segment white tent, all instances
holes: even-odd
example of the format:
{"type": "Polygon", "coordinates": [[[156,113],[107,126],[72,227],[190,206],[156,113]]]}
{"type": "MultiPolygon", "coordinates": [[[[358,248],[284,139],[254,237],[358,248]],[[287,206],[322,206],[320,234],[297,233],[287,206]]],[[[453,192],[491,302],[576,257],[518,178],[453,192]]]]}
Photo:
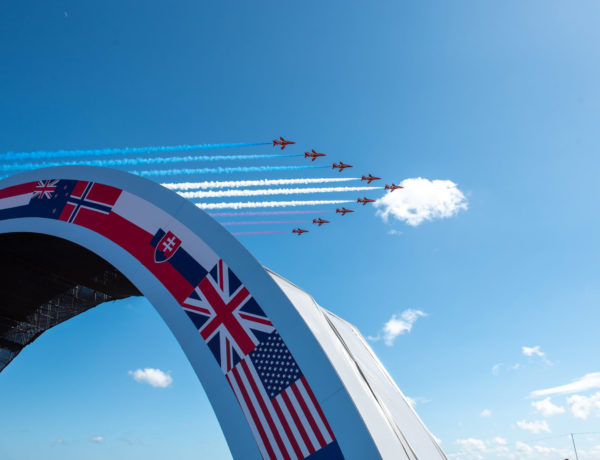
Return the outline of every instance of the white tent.
{"type": "Polygon", "coordinates": [[[417,459],[434,460],[447,458],[430,432],[426,427],[356,327],[341,318],[318,305],[308,293],[270,270],[269,273],[290,300],[316,337],[352,398],[383,459],[417,459]]]}

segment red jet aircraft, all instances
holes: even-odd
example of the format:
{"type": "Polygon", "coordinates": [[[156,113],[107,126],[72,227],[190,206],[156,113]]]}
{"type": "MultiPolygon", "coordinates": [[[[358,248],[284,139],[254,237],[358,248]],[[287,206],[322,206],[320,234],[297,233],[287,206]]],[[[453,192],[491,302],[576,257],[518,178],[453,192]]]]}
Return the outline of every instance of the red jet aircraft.
{"type": "Polygon", "coordinates": [[[312,157],[312,161],[316,161],[314,160],[318,157],[323,157],[327,155],[322,153],[317,152],[313,149],[312,148],[312,152],[305,152],[305,158],[307,158],[312,157]]]}
{"type": "Polygon", "coordinates": [[[364,197],[363,199],[359,198],[357,199],[357,203],[358,202],[363,204],[363,206],[369,203],[375,202],[375,200],[364,197]]]}
{"type": "Polygon", "coordinates": [[[347,209],[345,209],[347,208],[343,207],[340,209],[336,209],[336,213],[341,213],[343,217],[346,213],[353,212],[355,211],[347,209]]]}
{"type": "Polygon", "coordinates": [[[292,230],[292,233],[296,233],[300,236],[302,233],[306,233],[310,231],[304,229],[298,228],[292,230]]]}
{"type": "Polygon", "coordinates": [[[340,173],[343,169],[353,167],[352,165],[347,165],[340,161],[339,164],[335,163],[333,163],[332,169],[336,169],[339,168],[340,173]]]}
{"type": "Polygon", "coordinates": [[[361,181],[368,181],[368,184],[375,180],[379,180],[382,178],[373,176],[370,174],[367,176],[362,175],[361,181]]]}
{"type": "Polygon", "coordinates": [[[322,218],[317,218],[319,219],[313,219],[313,224],[318,224],[320,228],[321,224],[330,223],[330,221],[321,219],[322,218]]]}
{"type": "Polygon", "coordinates": [[[396,186],[393,182],[391,186],[386,184],[385,186],[385,190],[390,190],[390,192],[392,192],[397,189],[402,189],[405,187],[397,185],[396,186]]]}
{"type": "Polygon", "coordinates": [[[293,141],[286,140],[282,137],[280,137],[279,140],[275,139],[274,141],[273,139],[273,146],[280,145],[282,151],[288,145],[297,143],[293,141]]]}

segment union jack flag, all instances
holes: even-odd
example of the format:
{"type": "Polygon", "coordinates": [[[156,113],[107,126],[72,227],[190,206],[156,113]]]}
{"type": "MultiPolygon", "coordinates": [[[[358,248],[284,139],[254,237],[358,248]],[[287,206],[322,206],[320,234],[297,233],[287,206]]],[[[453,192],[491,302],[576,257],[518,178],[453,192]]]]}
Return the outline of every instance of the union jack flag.
{"type": "Polygon", "coordinates": [[[188,315],[196,326],[220,365],[223,372],[227,373],[245,356],[249,354],[261,341],[268,334],[274,331],[274,327],[264,312],[233,272],[223,261],[219,260],[215,266],[202,280],[182,305],[188,315]]]}
{"type": "Polygon", "coordinates": [[[38,181],[33,193],[32,198],[45,199],[50,199],[55,191],[56,185],[60,180],[57,179],[53,180],[48,180],[38,181]]]}

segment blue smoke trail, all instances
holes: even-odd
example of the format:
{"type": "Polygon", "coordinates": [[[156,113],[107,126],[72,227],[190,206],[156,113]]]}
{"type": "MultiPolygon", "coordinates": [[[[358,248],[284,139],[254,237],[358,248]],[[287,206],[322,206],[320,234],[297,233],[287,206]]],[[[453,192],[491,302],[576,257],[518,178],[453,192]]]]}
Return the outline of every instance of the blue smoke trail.
{"type": "Polygon", "coordinates": [[[230,143],[210,144],[188,145],[143,147],[135,148],[114,148],[83,150],[69,150],[47,151],[21,152],[7,152],[0,155],[0,159],[4,161],[9,160],[37,159],[56,158],[62,158],[84,156],[98,156],[122,154],[128,155],[132,154],[183,151],[212,149],[246,147],[270,145],[270,142],[254,142],[252,143],[230,143]]]}
{"type": "Polygon", "coordinates": [[[30,163],[16,163],[0,165],[0,171],[4,172],[28,170],[44,167],[79,165],[113,167],[122,166],[156,165],[180,162],[209,161],[226,161],[243,160],[270,159],[294,157],[302,156],[302,154],[251,154],[249,155],[228,155],[167,157],[143,158],[123,158],[100,160],[89,160],[61,161],[30,163]]]}
{"type": "Polygon", "coordinates": [[[305,165],[307,166],[261,166],[239,167],[220,167],[216,168],[182,169],[152,170],[128,171],[131,173],[146,177],[153,176],[185,175],[206,174],[214,173],[217,174],[225,174],[243,172],[279,171],[298,170],[322,168],[330,168],[330,165],[320,166],[305,165]]]}

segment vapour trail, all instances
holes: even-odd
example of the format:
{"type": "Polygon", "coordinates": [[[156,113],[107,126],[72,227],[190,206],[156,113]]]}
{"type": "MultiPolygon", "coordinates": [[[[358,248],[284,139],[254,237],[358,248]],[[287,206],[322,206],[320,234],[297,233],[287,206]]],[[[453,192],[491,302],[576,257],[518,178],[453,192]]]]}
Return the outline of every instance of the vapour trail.
{"type": "Polygon", "coordinates": [[[226,226],[254,225],[273,224],[303,224],[312,223],[312,221],[300,220],[294,221],[244,221],[224,222],[220,222],[221,225],[226,226]]]}
{"type": "Polygon", "coordinates": [[[160,164],[208,161],[237,161],[261,159],[272,159],[303,156],[300,154],[251,154],[249,155],[212,155],[173,157],[127,158],[122,158],[99,160],[81,160],[28,163],[18,163],[4,164],[0,165],[0,171],[4,172],[36,169],[42,167],[77,165],[98,166],[112,167],[119,166],[162,165],[160,164]]]}
{"type": "Polygon", "coordinates": [[[305,185],[317,183],[325,183],[344,182],[360,180],[360,178],[298,178],[296,179],[271,179],[251,180],[229,181],[214,181],[192,182],[161,183],[167,189],[184,191],[191,190],[217,188],[232,188],[256,186],[291,185],[305,185]]]}
{"type": "Polygon", "coordinates": [[[244,235],[257,235],[268,234],[287,233],[292,233],[289,231],[252,231],[250,232],[239,232],[233,233],[231,234],[235,236],[244,235]]]}
{"type": "Polygon", "coordinates": [[[196,206],[202,209],[223,209],[262,208],[284,207],[307,206],[334,204],[353,203],[353,200],[313,200],[311,201],[276,201],[254,202],[232,202],[210,203],[195,203],[196,206]]]}
{"type": "Polygon", "coordinates": [[[243,172],[283,171],[325,168],[329,168],[329,166],[319,166],[305,165],[303,166],[260,166],[238,167],[197,168],[151,170],[129,171],[131,173],[146,177],[151,176],[185,175],[200,174],[207,174],[211,173],[220,174],[225,174],[243,172]]]}
{"type": "Polygon", "coordinates": [[[225,212],[207,213],[212,217],[226,217],[249,216],[281,215],[302,214],[311,214],[332,213],[336,211],[332,210],[322,210],[318,211],[312,210],[291,210],[289,211],[260,211],[238,212],[225,212]]]}
{"type": "Polygon", "coordinates": [[[305,194],[322,193],[343,192],[360,191],[382,189],[382,187],[366,186],[358,186],[354,187],[322,187],[300,188],[263,189],[251,189],[214,191],[215,190],[204,191],[182,192],[177,193],[184,198],[205,198],[228,197],[264,196],[271,195],[282,195],[305,194]]]}
{"type": "Polygon", "coordinates": [[[63,158],[83,156],[93,156],[114,155],[118,154],[131,155],[133,154],[184,151],[227,148],[247,147],[256,146],[269,145],[269,142],[254,142],[250,143],[228,143],[206,144],[187,145],[165,146],[135,147],[137,148],[114,148],[81,150],[68,150],[46,151],[22,152],[7,152],[0,155],[0,159],[4,161],[9,160],[37,159],[52,158],[63,158]]]}

